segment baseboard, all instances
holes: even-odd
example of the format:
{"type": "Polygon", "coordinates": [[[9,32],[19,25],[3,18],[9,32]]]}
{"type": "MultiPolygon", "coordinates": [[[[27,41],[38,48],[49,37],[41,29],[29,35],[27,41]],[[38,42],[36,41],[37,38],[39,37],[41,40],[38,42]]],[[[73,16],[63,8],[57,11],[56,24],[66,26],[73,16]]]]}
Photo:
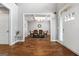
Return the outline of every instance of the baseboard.
{"type": "Polygon", "coordinates": [[[20,42],[24,42],[26,40],[24,39],[22,40],[18,41],[20,42]]]}
{"type": "Polygon", "coordinates": [[[62,45],[64,44],[60,41],[58,40],[57,40],[56,41],[62,45]]]}
{"type": "MultiPolygon", "coordinates": [[[[25,40],[25,38],[21,40],[18,40],[10,44],[10,46],[11,46],[19,42],[24,42],[25,40]]],[[[28,37],[28,36],[27,35],[27,37],[28,37]]]]}
{"type": "Polygon", "coordinates": [[[61,41],[57,40],[58,44],[59,43],[65,47],[70,50],[74,53],[79,56],[79,53],[71,49],[62,43],[61,41]]]}
{"type": "Polygon", "coordinates": [[[58,41],[56,40],[50,40],[53,41],[58,41]]]}
{"type": "Polygon", "coordinates": [[[1,47],[2,45],[5,46],[9,46],[9,44],[0,44],[1,47]]]}
{"type": "Polygon", "coordinates": [[[17,43],[18,42],[22,41],[21,40],[17,40],[17,41],[11,43],[10,46],[11,46],[17,43]]]}

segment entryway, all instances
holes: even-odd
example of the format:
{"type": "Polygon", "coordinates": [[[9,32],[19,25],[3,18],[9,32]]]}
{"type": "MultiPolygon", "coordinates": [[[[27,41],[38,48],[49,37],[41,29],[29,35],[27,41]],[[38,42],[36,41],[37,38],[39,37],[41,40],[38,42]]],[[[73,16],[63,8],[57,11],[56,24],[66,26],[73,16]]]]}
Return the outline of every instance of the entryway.
{"type": "MultiPolygon", "coordinates": [[[[56,22],[53,16],[55,16],[50,13],[24,13],[23,16],[23,38],[25,41],[25,37],[26,37],[32,33],[34,34],[34,31],[37,32],[37,35],[33,36],[34,37],[39,37],[39,34],[38,34],[40,30],[43,34],[44,33],[46,32],[46,36],[48,34],[49,37],[50,35],[50,41],[54,41],[56,38],[56,22]]],[[[40,36],[43,37],[44,37],[44,35],[40,36]]]]}
{"type": "Polygon", "coordinates": [[[3,44],[9,44],[9,10],[1,4],[0,5],[0,42],[1,46],[3,44]]]}

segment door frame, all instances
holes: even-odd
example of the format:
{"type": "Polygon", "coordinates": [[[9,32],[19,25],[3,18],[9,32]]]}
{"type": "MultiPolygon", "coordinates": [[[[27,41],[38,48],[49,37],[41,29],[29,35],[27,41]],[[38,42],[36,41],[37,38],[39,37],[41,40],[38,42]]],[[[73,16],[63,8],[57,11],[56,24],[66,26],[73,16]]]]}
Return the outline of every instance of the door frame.
{"type": "Polygon", "coordinates": [[[11,45],[11,26],[12,28],[11,23],[11,11],[7,6],[2,3],[1,3],[4,7],[8,9],[9,11],[8,18],[9,16],[8,21],[8,44],[6,45],[11,45]]]}
{"type": "Polygon", "coordinates": [[[63,12],[68,8],[71,6],[67,4],[68,5],[64,5],[63,8],[60,9],[58,13],[59,19],[58,23],[59,22],[58,30],[59,28],[58,32],[59,36],[58,34],[58,41],[62,43],[63,43],[64,39],[64,28],[63,24],[64,26],[64,21],[61,17],[63,12]]]}
{"type": "MultiPolygon", "coordinates": [[[[52,23],[51,23],[54,15],[52,13],[23,13],[23,21],[22,21],[22,25],[23,25],[23,22],[25,20],[25,16],[27,14],[29,15],[29,14],[42,14],[43,15],[43,14],[47,14],[50,15],[50,37],[51,38],[50,41],[56,41],[56,39],[52,40],[53,39],[53,34],[52,34],[52,23]]],[[[23,40],[22,40],[23,42],[26,40],[24,38],[22,38],[23,40]]],[[[22,31],[23,31],[23,26],[22,26],[22,31]]],[[[22,36],[24,33],[22,32],[22,36]]],[[[23,36],[24,37],[24,36],[23,36]]]]}

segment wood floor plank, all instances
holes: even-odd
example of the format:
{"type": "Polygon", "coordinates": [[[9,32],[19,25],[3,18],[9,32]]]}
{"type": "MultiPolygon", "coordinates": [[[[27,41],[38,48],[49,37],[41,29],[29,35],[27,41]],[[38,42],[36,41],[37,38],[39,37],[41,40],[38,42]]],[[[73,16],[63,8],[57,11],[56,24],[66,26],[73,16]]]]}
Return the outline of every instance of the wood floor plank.
{"type": "Polygon", "coordinates": [[[22,42],[16,44],[12,46],[2,45],[0,45],[0,55],[14,56],[77,56],[77,55],[68,49],[63,46],[57,42],[52,42],[50,41],[50,37],[44,38],[29,38],[31,37],[27,38],[26,39],[24,43],[20,43],[22,42]]]}

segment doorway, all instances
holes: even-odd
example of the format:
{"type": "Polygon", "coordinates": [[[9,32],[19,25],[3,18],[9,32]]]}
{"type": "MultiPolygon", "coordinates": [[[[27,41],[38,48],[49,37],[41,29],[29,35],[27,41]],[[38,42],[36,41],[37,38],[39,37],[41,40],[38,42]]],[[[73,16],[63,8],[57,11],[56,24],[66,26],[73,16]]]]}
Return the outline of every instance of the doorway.
{"type": "Polygon", "coordinates": [[[51,16],[50,16],[51,14],[50,13],[24,13],[24,15],[23,15],[23,42],[26,36],[28,36],[30,33],[29,32],[30,30],[34,30],[34,29],[41,29],[42,28],[44,30],[46,31],[46,28],[48,30],[48,35],[50,35],[50,40],[52,40],[52,37],[51,36],[53,35],[51,33],[53,33],[51,32],[52,30],[51,30],[51,16]],[[43,18],[45,17],[49,19],[47,21],[46,20],[44,22],[38,22],[35,20],[35,15],[36,17],[43,18]],[[41,25],[41,28],[38,28],[38,26],[39,24],[43,24],[41,25]],[[47,24],[47,26],[45,26],[47,24]],[[30,26],[27,26],[30,25],[30,26]],[[31,25],[31,24],[33,24],[31,25]],[[28,27],[26,28],[26,27],[28,27]],[[30,27],[30,29],[29,28],[30,27]],[[25,32],[27,32],[25,33],[25,32]],[[30,23],[30,24],[29,23],[30,23]],[[28,29],[27,28],[28,28],[28,29]],[[27,30],[27,31],[26,31],[27,30]]]}
{"type": "Polygon", "coordinates": [[[0,44],[9,44],[9,10],[1,4],[0,5],[0,44]]]}

